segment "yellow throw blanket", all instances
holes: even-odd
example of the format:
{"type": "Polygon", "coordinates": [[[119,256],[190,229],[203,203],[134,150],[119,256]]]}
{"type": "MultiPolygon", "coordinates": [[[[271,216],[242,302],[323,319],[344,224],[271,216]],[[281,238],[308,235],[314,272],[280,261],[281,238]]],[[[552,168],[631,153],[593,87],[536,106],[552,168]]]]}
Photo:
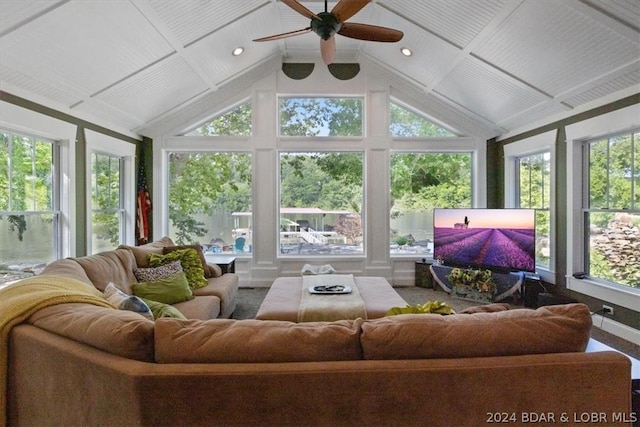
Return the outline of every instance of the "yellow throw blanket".
{"type": "Polygon", "coordinates": [[[352,275],[331,274],[328,275],[303,276],[303,287],[301,300],[298,312],[298,322],[329,321],[346,319],[367,318],[366,308],[352,275]],[[352,292],[347,294],[335,294],[331,295],[313,294],[309,293],[309,286],[319,286],[320,285],[330,286],[335,285],[351,286],[352,292]]]}
{"type": "Polygon", "coordinates": [[[53,305],[65,303],[88,303],[100,306],[115,308],[102,297],[102,293],[96,289],[78,280],[54,276],[43,275],[22,280],[16,283],[0,289],[0,426],[4,427],[7,423],[7,379],[9,334],[12,327],[22,322],[38,310],[53,305]]]}

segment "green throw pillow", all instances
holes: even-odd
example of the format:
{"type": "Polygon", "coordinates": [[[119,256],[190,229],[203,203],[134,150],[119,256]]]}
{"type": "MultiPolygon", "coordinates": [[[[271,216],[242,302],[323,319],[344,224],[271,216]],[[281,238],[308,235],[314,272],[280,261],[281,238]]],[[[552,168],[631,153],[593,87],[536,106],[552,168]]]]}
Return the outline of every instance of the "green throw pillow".
{"type": "Polygon", "coordinates": [[[390,316],[404,314],[422,314],[431,313],[445,315],[455,314],[455,312],[447,303],[438,301],[439,300],[433,301],[430,300],[423,304],[417,304],[414,306],[408,305],[404,307],[393,307],[387,312],[385,316],[390,316]]]}
{"type": "Polygon", "coordinates": [[[178,260],[181,262],[182,268],[186,275],[189,286],[192,290],[206,286],[208,282],[204,275],[204,270],[201,261],[197,252],[195,249],[185,249],[183,250],[178,250],[162,255],[151,253],[149,259],[150,267],[158,267],[169,263],[178,260]]]}
{"type": "Polygon", "coordinates": [[[151,282],[140,282],[132,285],[133,294],[141,298],[155,301],[167,304],[173,304],[193,299],[194,297],[188,283],[184,272],[170,277],[151,282]]]}
{"type": "Polygon", "coordinates": [[[164,317],[174,318],[178,319],[187,320],[185,316],[178,310],[174,307],[170,305],[151,300],[147,300],[143,299],[143,300],[148,306],[153,314],[155,320],[164,317]]]}

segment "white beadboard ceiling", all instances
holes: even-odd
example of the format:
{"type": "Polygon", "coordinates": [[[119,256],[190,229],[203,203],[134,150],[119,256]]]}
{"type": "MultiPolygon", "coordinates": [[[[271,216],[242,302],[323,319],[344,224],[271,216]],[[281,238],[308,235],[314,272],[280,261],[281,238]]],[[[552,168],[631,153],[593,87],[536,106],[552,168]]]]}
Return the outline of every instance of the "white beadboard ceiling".
{"type": "MultiPolygon", "coordinates": [[[[260,78],[259,70],[270,61],[306,62],[319,56],[319,38],[313,33],[272,42],[253,43],[254,38],[300,29],[309,25],[308,20],[276,0],[0,0],[0,90],[85,118],[92,117],[107,125],[134,134],[144,134],[161,120],[193,107],[200,99],[249,76],[260,78]],[[240,45],[247,50],[239,57],[232,57],[231,50],[240,45]]],[[[374,0],[348,21],[393,27],[406,33],[402,42],[392,44],[365,42],[337,36],[337,62],[362,62],[381,76],[392,76],[395,87],[412,88],[411,95],[437,110],[477,124],[479,136],[501,136],[522,127],[640,92],[640,2],[636,0],[374,0]],[[406,45],[415,53],[408,59],[398,50],[406,45]]],[[[324,1],[300,1],[315,13],[324,10],[324,1]]]]}

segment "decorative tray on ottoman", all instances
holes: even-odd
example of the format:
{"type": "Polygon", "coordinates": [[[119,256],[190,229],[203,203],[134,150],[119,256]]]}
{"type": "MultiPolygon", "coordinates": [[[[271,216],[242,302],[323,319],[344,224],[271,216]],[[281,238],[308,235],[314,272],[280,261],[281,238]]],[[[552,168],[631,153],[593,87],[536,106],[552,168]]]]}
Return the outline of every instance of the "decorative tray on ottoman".
{"type": "Polygon", "coordinates": [[[352,291],[350,286],[336,285],[315,285],[309,287],[309,292],[313,294],[348,294],[352,291]]]}

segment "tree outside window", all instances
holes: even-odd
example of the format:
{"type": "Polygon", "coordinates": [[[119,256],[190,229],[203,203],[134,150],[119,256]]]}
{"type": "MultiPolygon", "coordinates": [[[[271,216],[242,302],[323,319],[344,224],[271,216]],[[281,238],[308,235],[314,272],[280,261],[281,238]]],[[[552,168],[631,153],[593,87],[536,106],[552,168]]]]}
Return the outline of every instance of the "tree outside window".
{"type": "Polygon", "coordinates": [[[185,136],[247,136],[251,135],[252,129],[252,110],[250,102],[246,102],[200,125],[195,129],[185,134],[185,136]]]}
{"type": "Polygon", "coordinates": [[[389,132],[392,137],[456,137],[457,135],[445,128],[436,124],[424,117],[397,104],[392,102],[390,105],[390,127],[389,132]]]}
{"type": "Polygon", "coordinates": [[[300,254],[311,255],[359,255],[364,253],[362,216],[363,184],[363,152],[318,152],[312,153],[286,152],[280,154],[280,254],[296,255],[300,254]]]}
{"type": "Polygon", "coordinates": [[[114,249],[121,243],[124,224],[124,211],[121,190],[124,185],[122,178],[123,161],[120,157],[96,153],[92,153],[91,158],[91,253],[96,253],[114,249]]]}
{"type": "Polygon", "coordinates": [[[344,137],[363,136],[363,97],[342,97],[338,98],[308,97],[304,98],[282,97],[279,101],[279,123],[280,135],[284,136],[313,137],[344,137]]]}
{"type": "MultiPolygon", "coordinates": [[[[169,175],[168,202],[169,218],[169,235],[177,244],[202,244],[208,252],[221,253],[250,254],[252,250],[252,232],[251,221],[252,199],[252,159],[250,153],[209,151],[203,152],[188,152],[174,151],[168,153],[169,175]]],[[[199,125],[184,136],[210,136],[212,145],[229,137],[250,136],[252,132],[252,111],[251,102],[247,101],[199,125]]]]}
{"type": "Polygon", "coordinates": [[[550,151],[517,158],[517,170],[518,188],[517,207],[522,208],[536,209],[536,264],[549,270],[550,264],[551,249],[550,240],[550,208],[551,160],[550,151]]]}
{"type": "Polygon", "coordinates": [[[251,213],[252,204],[251,155],[247,153],[225,152],[169,152],[168,156],[169,162],[169,235],[178,244],[203,244],[208,251],[218,253],[225,252],[241,254],[250,253],[252,249],[251,218],[247,215],[233,215],[240,212],[251,213]]]}
{"type": "Polygon", "coordinates": [[[23,269],[43,264],[56,259],[58,254],[59,224],[59,216],[57,194],[54,190],[57,182],[55,174],[57,159],[57,142],[6,131],[0,130],[0,261],[0,269],[6,269],[10,265],[23,269]]]}
{"type": "Polygon", "coordinates": [[[399,255],[406,254],[417,254],[433,256],[433,208],[458,208],[471,207],[472,182],[471,153],[411,153],[392,153],[391,158],[391,201],[390,224],[391,254],[399,255]]]}

